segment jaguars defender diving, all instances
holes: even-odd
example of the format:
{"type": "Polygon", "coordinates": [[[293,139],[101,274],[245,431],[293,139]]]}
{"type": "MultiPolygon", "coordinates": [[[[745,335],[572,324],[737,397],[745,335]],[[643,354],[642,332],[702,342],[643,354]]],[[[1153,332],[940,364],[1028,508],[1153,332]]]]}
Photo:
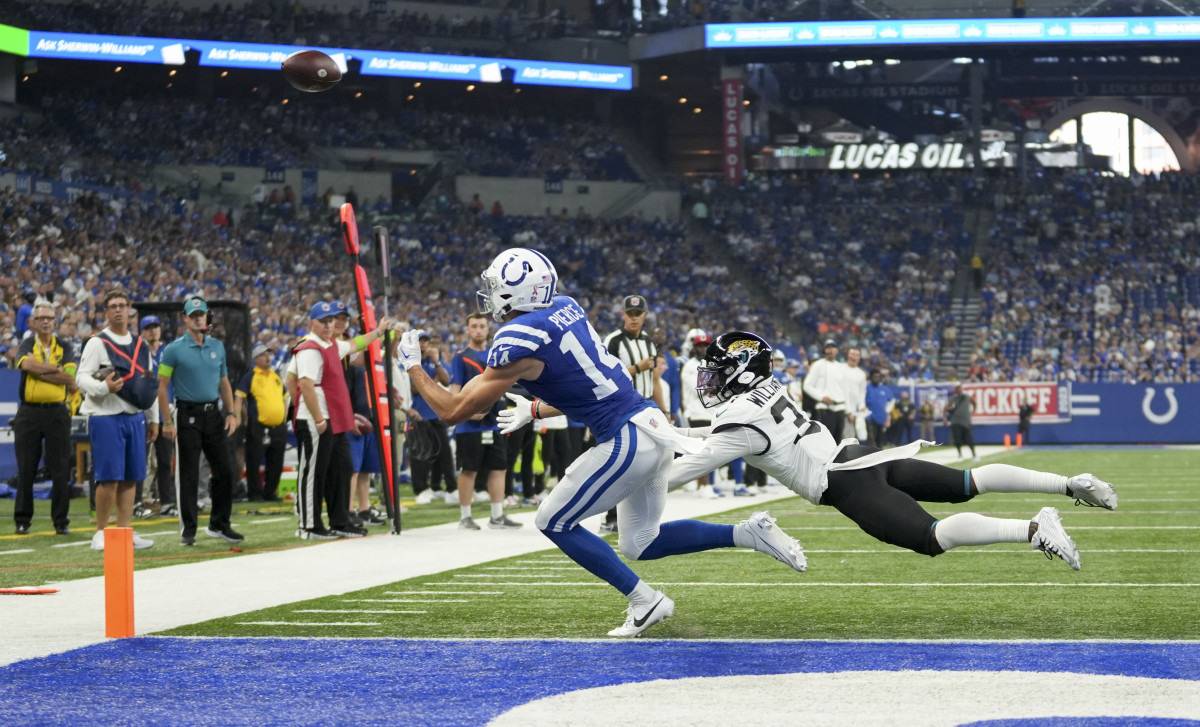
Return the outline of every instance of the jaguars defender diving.
{"type": "Polygon", "coordinates": [[[807,565],[799,542],[775,527],[773,518],[763,511],[734,526],[688,520],[660,523],[667,492],[667,473],[676,452],[699,451],[702,443],[679,434],[654,404],[638,394],[625,367],[605,349],[581,306],[570,297],[555,295],[558,279],[553,263],[536,250],[513,248],[500,253],[483,273],[483,289],[479,293],[479,309],[503,324],[495,335],[484,372],[454,394],[437,386],[420,368],[419,329],[404,333],[399,346],[402,363],[410,373],[412,385],[446,423],[455,424],[490,406],[519,381],[536,399],[508,395],[517,405],[500,414],[501,431],[512,431],[533,419],[565,414],[589,426],[598,444],[579,457],[537,511],[536,526],[575,562],[629,598],[626,621],[608,635],[631,638],[674,614],[674,601],[650,587],[619,559],[607,542],[579,525],[582,519],[618,507],[620,551],[628,560],[646,560],[725,547],[751,548],[766,553],[802,573],[807,565]]]}
{"type": "Polygon", "coordinates": [[[813,504],[833,506],[878,540],[934,557],[954,547],[1010,542],[1026,543],[1050,557],[1058,556],[1074,570],[1080,570],[1078,549],[1063,528],[1057,508],[1046,507],[1030,520],[992,518],[973,513],[958,513],[937,521],[916,501],[961,503],[986,492],[1029,492],[1066,495],[1080,504],[1116,509],[1118,499],[1111,485],[1089,474],[1067,477],[996,463],[964,471],[912,458],[928,442],[920,441],[886,451],[856,443],[855,439],[839,443],[824,425],[810,419],[798,408],[771,373],[772,348],[765,340],[751,333],[735,331],[721,335],[707,350],[697,376],[697,392],[706,407],[719,407],[712,427],[684,430],[692,436],[704,437],[704,449],[673,461],[669,477],[671,489],[742,456],[813,504]]]}

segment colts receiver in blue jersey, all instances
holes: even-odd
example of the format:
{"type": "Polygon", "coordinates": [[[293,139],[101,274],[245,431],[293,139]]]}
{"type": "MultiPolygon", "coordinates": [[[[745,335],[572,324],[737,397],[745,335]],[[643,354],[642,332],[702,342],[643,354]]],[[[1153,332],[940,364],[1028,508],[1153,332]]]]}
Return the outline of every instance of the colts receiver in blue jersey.
{"type": "Polygon", "coordinates": [[[530,393],[590,428],[598,443],[609,440],[637,413],[655,405],[635,391],[629,373],[618,359],[606,350],[580,305],[569,296],[556,296],[548,308],[524,313],[502,326],[495,336],[487,361],[489,367],[497,368],[531,356],[545,363],[545,369],[536,381],[521,381],[530,393]]]}

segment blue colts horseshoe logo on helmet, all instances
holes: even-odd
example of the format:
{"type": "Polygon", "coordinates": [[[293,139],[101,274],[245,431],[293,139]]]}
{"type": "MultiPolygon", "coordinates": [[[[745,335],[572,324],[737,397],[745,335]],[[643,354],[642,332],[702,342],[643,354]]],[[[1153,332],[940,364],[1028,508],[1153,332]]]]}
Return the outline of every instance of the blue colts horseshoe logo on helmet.
{"type": "Polygon", "coordinates": [[[501,278],[507,285],[514,286],[520,284],[532,270],[532,266],[527,261],[523,261],[514,257],[507,260],[501,269],[501,278]],[[507,275],[507,268],[515,262],[521,266],[520,273],[520,277],[514,280],[510,280],[507,275]]]}

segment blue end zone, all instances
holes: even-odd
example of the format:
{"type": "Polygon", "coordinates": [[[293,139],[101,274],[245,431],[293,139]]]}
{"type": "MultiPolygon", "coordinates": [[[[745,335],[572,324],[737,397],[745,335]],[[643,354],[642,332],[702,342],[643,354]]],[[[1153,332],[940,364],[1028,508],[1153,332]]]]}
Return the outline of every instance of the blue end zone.
{"type": "MultiPolygon", "coordinates": [[[[652,680],[690,677],[902,669],[1066,672],[1200,680],[1200,643],[1010,643],[720,642],[644,641],[621,642],[298,639],[224,639],[139,638],[111,642],[0,668],[0,724],[259,724],[287,725],[314,724],[396,725],[482,724],[512,708],[540,698],[586,688],[652,680]]],[[[1052,723],[1099,727],[1113,722],[1079,720],[1052,723]]],[[[1021,724],[1012,720],[980,723],[992,727],[1021,724]]],[[[1161,720],[1136,723],[1143,725],[1183,724],[1161,720]]]]}

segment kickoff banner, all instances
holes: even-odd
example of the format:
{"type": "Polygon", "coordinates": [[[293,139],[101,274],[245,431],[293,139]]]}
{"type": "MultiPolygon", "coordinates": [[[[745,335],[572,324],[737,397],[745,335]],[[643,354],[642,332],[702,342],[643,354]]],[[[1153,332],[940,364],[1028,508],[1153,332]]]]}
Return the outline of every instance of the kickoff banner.
{"type": "MultiPolygon", "coordinates": [[[[1005,434],[1015,435],[1018,420],[1017,412],[1023,400],[1028,397],[1034,407],[1029,439],[1034,444],[1143,443],[1200,444],[1200,383],[1086,384],[1067,382],[1031,382],[1027,383],[965,383],[963,389],[975,398],[976,408],[972,419],[976,443],[1001,444],[1005,434]]],[[[954,391],[955,383],[915,385],[911,390],[917,406],[929,400],[937,413],[939,427],[943,422],[943,410],[954,391]]],[[[948,430],[938,429],[938,442],[948,441],[948,430]]],[[[905,387],[892,387],[897,394],[905,387]]]]}
{"type": "MultiPolygon", "coordinates": [[[[975,399],[976,406],[973,416],[973,422],[976,426],[990,424],[1017,424],[1020,407],[1026,400],[1034,406],[1034,413],[1031,421],[1039,423],[1058,423],[1071,421],[1072,399],[1070,382],[1029,382],[1025,383],[963,383],[963,390],[975,399]]],[[[914,399],[919,406],[926,401],[934,404],[935,409],[940,415],[953,394],[956,383],[938,383],[917,386],[914,399]]]]}

